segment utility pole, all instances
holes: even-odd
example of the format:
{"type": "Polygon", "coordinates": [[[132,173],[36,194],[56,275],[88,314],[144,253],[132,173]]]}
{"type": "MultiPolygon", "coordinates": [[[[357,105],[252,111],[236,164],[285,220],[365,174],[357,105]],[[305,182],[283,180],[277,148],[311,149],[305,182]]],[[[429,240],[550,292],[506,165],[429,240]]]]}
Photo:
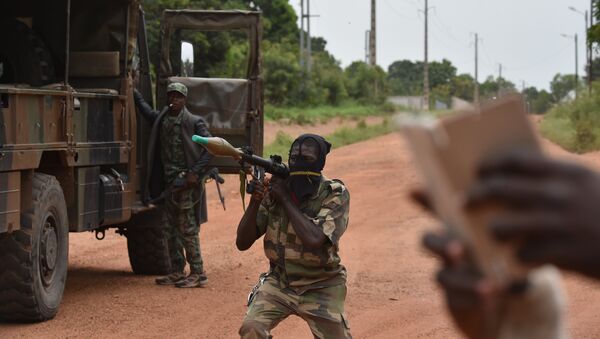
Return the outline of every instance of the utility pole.
{"type": "Polygon", "coordinates": [[[376,54],[376,25],[376,0],[371,0],[371,27],[369,35],[369,64],[374,67],[377,63],[376,54]]]}
{"type": "Polygon", "coordinates": [[[424,85],[423,90],[424,94],[423,99],[423,109],[427,111],[429,110],[429,76],[428,53],[428,11],[429,9],[428,4],[428,0],[424,0],[425,6],[424,14],[425,18],[425,27],[424,50],[424,82],[423,80],[424,85]]]}
{"type": "Polygon", "coordinates": [[[369,48],[370,34],[370,30],[366,30],[365,33],[365,64],[369,64],[369,55],[370,53],[369,48]]]}
{"type": "Polygon", "coordinates": [[[304,70],[304,62],[305,44],[304,37],[305,39],[304,24],[305,19],[304,4],[304,0],[300,0],[300,5],[301,11],[300,18],[301,22],[300,39],[300,66],[301,70],[304,70]]]}
{"type": "MultiPolygon", "coordinates": [[[[593,78],[593,64],[594,54],[591,41],[588,41],[589,64],[589,90],[591,94],[592,87],[591,84],[594,79],[593,78]]],[[[594,26],[594,10],[595,0],[590,0],[589,24],[590,28],[594,26]]],[[[587,30],[586,32],[586,37],[587,35],[587,30]]]]}
{"type": "Polygon", "coordinates": [[[499,63],[499,70],[497,83],[498,85],[497,98],[500,98],[502,95],[502,65],[503,64],[499,63]]]}
{"type": "MultiPolygon", "coordinates": [[[[592,91],[592,57],[591,42],[588,37],[588,29],[592,26],[588,26],[588,12],[586,9],[585,14],[585,25],[586,47],[586,53],[587,65],[586,69],[587,71],[587,75],[588,89],[590,95],[592,91]]],[[[590,17],[591,19],[591,14],[590,17]]]]}
{"type": "Polygon", "coordinates": [[[579,35],[575,34],[575,79],[575,95],[577,99],[578,93],[579,82],[578,69],[578,36],[579,35]]]}
{"type": "Polygon", "coordinates": [[[307,71],[310,77],[310,75],[312,67],[312,51],[311,34],[310,21],[311,17],[310,10],[310,0],[306,0],[307,6],[307,59],[307,71]]]}
{"type": "MultiPolygon", "coordinates": [[[[586,66],[587,80],[588,90],[591,95],[592,83],[592,55],[591,44],[587,36],[588,27],[588,11],[582,12],[573,6],[569,6],[569,9],[574,12],[583,15],[585,20],[585,30],[584,30],[586,37],[586,66]]],[[[590,15],[590,24],[592,21],[592,15],[590,15]]],[[[592,13],[593,11],[593,0],[592,2],[592,13]]]]}
{"type": "Polygon", "coordinates": [[[525,80],[521,80],[522,82],[522,89],[521,94],[523,95],[525,103],[526,109],[526,113],[531,113],[530,110],[531,109],[529,99],[525,91],[526,89],[526,84],[525,80]]]}
{"type": "Polygon", "coordinates": [[[579,78],[578,71],[578,33],[573,36],[565,34],[560,35],[566,38],[574,38],[575,46],[575,96],[577,99],[578,93],[579,78]]]}
{"type": "MultiPolygon", "coordinates": [[[[374,68],[377,64],[376,52],[377,46],[376,47],[377,37],[377,22],[376,17],[377,13],[376,8],[376,0],[371,0],[371,27],[369,37],[369,65],[374,68]]],[[[374,92],[374,96],[377,97],[379,92],[378,85],[378,81],[376,77],[373,86],[374,92]]]]}
{"type": "Polygon", "coordinates": [[[474,95],[474,103],[476,107],[478,107],[480,103],[479,93],[478,72],[478,44],[479,40],[478,35],[479,34],[475,33],[475,71],[474,88],[475,86],[474,95]]]}

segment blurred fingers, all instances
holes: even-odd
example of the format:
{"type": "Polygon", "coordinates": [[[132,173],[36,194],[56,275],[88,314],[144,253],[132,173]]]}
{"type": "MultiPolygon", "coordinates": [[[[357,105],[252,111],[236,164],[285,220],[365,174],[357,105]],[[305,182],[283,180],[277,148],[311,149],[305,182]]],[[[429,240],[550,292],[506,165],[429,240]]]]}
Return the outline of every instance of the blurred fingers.
{"type": "Polygon", "coordinates": [[[553,176],[576,177],[588,174],[589,170],[580,165],[563,161],[552,159],[540,154],[536,151],[528,150],[516,150],[510,152],[495,156],[484,160],[479,170],[479,176],[483,177],[505,173],[519,174],[530,176],[553,176]]]}
{"type": "Polygon", "coordinates": [[[501,176],[494,176],[480,181],[473,186],[467,194],[466,208],[471,209],[492,202],[498,202],[513,207],[545,206],[558,208],[566,204],[573,199],[573,188],[567,182],[559,180],[548,181],[544,181],[526,178],[501,176]]]}
{"type": "Polygon", "coordinates": [[[501,216],[493,220],[490,225],[490,230],[496,239],[500,241],[505,241],[516,240],[531,237],[563,237],[568,234],[569,229],[568,225],[568,221],[562,214],[546,211],[536,211],[525,213],[514,213],[501,216]]]}
{"type": "Polygon", "coordinates": [[[427,194],[424,190],[418,189],[410,192],[409,195],[411,200],[418,205],[428,212],[433,213],[433,209],[430,197],[427,194]]]}
{"type": "Polygon", "coordinates": [[[424,247],[439,257],[448,265],[453,265],[461,261],[465,258],[466,252],[464,245],[457,239],[448,234],[449,233],[444,234],[426,233],[423,237],[422,242],[424,247]]]}
{"type": "Polygon", "coordinates": [[[483,278],[477,271],[465,268],[464,269],[448,268],[444,268],[438,272],[437,279],[441,286],[449,293],[471,294],[481,296],[485,296],[489,295],[495,291],[492,283],[486,279],[483,278]]]}

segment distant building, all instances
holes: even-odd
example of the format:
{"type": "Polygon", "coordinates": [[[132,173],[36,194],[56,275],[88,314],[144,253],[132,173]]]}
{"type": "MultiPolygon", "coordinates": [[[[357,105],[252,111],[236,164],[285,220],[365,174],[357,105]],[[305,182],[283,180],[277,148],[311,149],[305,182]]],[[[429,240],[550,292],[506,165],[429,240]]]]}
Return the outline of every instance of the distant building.
{"type": "MultiPolygon", "coordinates": [[[[419,110],[423,110],[423,97],[419,96],[392,96],[387,99],[387,101],[397,106],[403,107],[407,109],[419,110]]],[[[468,109],[473,107],[472,103],[456,97],[453,97],[451,103],[451,108],[444,102],[436,100],[433,107],[437,110],[445,110],[449,109],[462,110],[468,109]]]]}

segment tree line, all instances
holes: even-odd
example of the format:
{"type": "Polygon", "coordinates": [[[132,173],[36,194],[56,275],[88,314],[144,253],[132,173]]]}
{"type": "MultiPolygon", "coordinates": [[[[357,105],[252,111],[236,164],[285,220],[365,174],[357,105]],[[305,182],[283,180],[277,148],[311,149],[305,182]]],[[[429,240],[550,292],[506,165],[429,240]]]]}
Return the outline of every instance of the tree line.
{"type": "MultiPolygon", "coordinates": [[[[149,47],[153,68],[158,64],[158,45],[161,15],[164,9],[188,8],[195,9],[241,9],[262,11],[263,37],[263,73],[266,101],[270,104],[280,106],[303,106],[338,105],[350,100],[363,104],[381,104],[389,95],[408,96],[419,96],[423,94],[423,61],[400,60],[391,64],[386,71],[378,66],[371,66],[362,61],[356,61],[344,68],[340,63],[327,49],[327,41],[320,37],[312,37],[312,68],[309,72],[300,67],[299,41],[300,29],[297,24],[297,15],[288,0],[142,0],[146,15],[149,47]]],[[[248,44],[244,36],[236,32],[178,32],[180,39],[191,43],[194,47],[193,65],[184,65],[187,73],[202,77],[244,77],[248,44]]],[[[450,104],[452,96],[473,102],[475,80],[470,74],[458,74],[457,69],[448,59],[429,63],[431,100],[450,104]]],[[[543,113],[554,103],[560,102],[574,87],[574,77],[570,75],[558,75],[554,78],[550,92],[530,87],[522,91],[529,99],[531,112],[543,113]]],[[[505,79],[490,76],[480,84],[480,95],[482,100],[517,90],[515,84],[505,79]]]]}

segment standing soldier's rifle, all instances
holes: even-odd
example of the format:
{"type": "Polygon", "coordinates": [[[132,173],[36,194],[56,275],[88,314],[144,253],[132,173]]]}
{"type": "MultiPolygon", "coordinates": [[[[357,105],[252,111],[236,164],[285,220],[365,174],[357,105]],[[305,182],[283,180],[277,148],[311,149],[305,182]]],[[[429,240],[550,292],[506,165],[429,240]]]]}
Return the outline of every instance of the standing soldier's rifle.
{"type": "MultiPolygon", "coordinates": [[[[191,186],[186,183],[185,178],[186,172],[181,172],[173,182],[171,186],[166,189],[157,197],[146,202],[153,205],[163,204],[164,200],[185,190],[195,187],[200,186],[201,182],[191,186]]],[[[217,168],[211,168],[210,170],[206,171],[204,176],[200,180],[212,179],[215,181],[220,201],[225,211],[226,210],[225,203],[225,199],[221,191],[220,185],[226,181],[220,175],[217,168]]]]}

